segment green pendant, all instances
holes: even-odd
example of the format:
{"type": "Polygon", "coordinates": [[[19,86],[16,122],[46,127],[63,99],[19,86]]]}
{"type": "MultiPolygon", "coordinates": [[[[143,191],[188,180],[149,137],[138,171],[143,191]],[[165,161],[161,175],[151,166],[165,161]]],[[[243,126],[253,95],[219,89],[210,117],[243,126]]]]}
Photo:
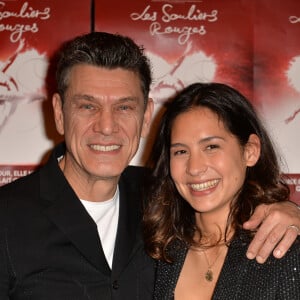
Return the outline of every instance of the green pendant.
{"type": "Polygon", "coordinates": [[[213,273],[209,268],[205,274],[205,279],[210,282],[213,281],[213,273]]]}

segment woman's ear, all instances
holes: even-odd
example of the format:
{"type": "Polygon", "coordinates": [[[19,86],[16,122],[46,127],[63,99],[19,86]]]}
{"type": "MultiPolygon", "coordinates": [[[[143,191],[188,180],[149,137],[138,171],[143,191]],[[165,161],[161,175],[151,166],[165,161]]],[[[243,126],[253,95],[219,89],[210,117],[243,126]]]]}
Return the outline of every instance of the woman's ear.
{"type": "Polygon", "coordinates": [[[251,167],[255,165],[259,159],[260,155],[261,147],[261,145],[259,137],[255,134],[251,134],[245,147],[244,154],[245,159],[246,163],[247,166],[251,167]]]}

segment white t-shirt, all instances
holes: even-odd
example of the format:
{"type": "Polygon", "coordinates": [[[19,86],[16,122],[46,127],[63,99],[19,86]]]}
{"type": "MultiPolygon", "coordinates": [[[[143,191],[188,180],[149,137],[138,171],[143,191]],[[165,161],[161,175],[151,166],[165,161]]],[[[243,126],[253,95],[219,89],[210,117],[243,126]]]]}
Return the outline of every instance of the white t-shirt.
{"type": "Polygon", "coordinates": [[[93,202],[80,199],[85,208],[97,225],[98,232],[101,242],[105,256],[110,267],[112,268],[112,264],[116,237],[118,223],[119,211],[119,190],[118,187],[113,198],[109,200],[102,202],[93,202]]]}

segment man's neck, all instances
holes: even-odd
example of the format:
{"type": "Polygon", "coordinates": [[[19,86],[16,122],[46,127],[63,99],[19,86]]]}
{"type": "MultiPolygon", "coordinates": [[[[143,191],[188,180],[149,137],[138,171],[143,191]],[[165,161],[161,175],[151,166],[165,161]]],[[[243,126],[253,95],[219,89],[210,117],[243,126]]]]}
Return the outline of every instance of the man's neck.
{"type": "Polygon", "coordinates": [[[65,159],[60,159],[59,165],[67,180],[75,192],[78,198],[93,202],[98,202],[105,201],[111,199],[114,195],[116,191],[119,179],[119,177],[103,178],[96,177],[90,176],[83,176],[82,172],[78,172],[71,168],[66,167],[65,163],[65,159]]]}

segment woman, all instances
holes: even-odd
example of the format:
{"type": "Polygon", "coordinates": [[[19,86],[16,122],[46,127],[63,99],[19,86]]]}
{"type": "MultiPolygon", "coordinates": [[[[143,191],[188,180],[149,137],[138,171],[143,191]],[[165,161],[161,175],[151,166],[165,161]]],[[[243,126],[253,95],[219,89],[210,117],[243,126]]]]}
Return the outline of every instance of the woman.
{"type": "Polygon", "coordinates": [[[284,258],[278,260],[272,257],[263,265],[246,258],[246,251],[253,233],[243,230],[242,224],[250,217],[256,206],[262,203],[271,203],[289,200],[289,189],[282,179],[276,155],[270,138],[249,101],[237,91],[227,85],[216,83],[196,83],[186,88],[178,94],[168,107],[162,119],[150,164],[153,168],[153,181],[150,193],[150,202],[144,218],[144,229],[146,248],[149,255],[158,260],[157,279],[154,299],[191,299],[300,299],[300,243],[296,241],[284,258]]]}

